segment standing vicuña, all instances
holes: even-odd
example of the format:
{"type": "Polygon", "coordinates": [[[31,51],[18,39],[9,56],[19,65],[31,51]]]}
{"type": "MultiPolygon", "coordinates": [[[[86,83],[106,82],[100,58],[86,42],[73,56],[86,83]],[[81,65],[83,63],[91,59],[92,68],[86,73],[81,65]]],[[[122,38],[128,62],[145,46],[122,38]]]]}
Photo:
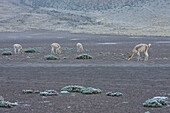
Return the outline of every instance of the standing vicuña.
{"type": "Polygon", "coordinates": [[[148,59],[149,54],[148,56],[148,50],[151,45],[151,44],[146,45],[148,44],[139,44],[135,46],[133,50],[131,55],[128,57],[128,60],[130,60],[133,56],[136,52],[137,53],[138,59],[139,62],[140,60],[140,52],[143,52],[144,50],[145,57],[145,61],[149,60],[148,59]]]}
{"type": "Polygon", "coordinates": [[[17,54],[16,50],[18,49],[18,55],[20,53],[20,49],[23,54],[24,52],[21,45],[19,44],[15,44],[13,45],[14,49],[14,53],[17,54]]]}
{"type": "Polygon", "coordinates": [[[83,45],[81,43],[77,43],[76,47],[77,45],[77,52],[84,52],[83,45]]]}
{"type": "Polygon", "coordinates": [[[56,54],[57,54],[59,50],[60,55],[62,53],[61,46],[57,43],[52,43],[51,46],[52,50],[51,48],[51,53],[54,53],[54,49],[56,48],[56,54]]]}

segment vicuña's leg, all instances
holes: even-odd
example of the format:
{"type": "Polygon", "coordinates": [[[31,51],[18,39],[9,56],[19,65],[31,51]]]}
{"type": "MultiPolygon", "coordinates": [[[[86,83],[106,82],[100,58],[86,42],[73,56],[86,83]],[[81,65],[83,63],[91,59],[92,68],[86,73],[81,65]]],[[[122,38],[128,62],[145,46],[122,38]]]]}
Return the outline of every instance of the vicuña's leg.
{"type": "Polygon", "coordinates": [[[20,49],[18,49],[18,55],[20,53],[20,49]]]}
{"type": "Polygon", "coordinates": [[[20,49],[23,54],[24,54],[24,52],[22,48],[20,49]]]}
{"type": "Polygon", "coordinates": [[[84,52],[83,46],[81,49],[81,52],[84,52]]]}
{"type": "Polygon", "coordinates": [[[139,62],[140,60],[140,52],[137,52],[138,60],[139,62]]]}
{"type": "Polygon", "coordinates": [[[80,52],[80,48],[77,48],[77,52],[80,52]]]}
{"type": "Polygon", "coordinates": [[[148,56],[149,56],[147,52],[148,51],[144,52],[145,56],[145,61],[148,61],[148,56]]]}
{"type": "Polygon", "coordinates": [[[56,50],[56,54],[60,53],[58,52],[59,50],[57,47],[56,50]]]}
{"type": "Polygon", "coordinates": [[[144,52],[145,56],[145,61],[149,60],[148,59],[148,55],[149,57],[147,50],[148,52],[148,47],[147,45],[144,52]]]}
{"type": "Polygon", "coordinates": [[[14,46],[14,52],[16,55],[16,48],[14,46]]]}
{"type": "Polygon", "coordinates": [[[57,53],[61,54],[62,52],[61,48],[56,48],[56,54],[59,54],[57,53]]]}
{"type": "Polygon", "coordinates": [[[52,47],[51,52],[52,53],[54,53],[54,47],[52,47]]]}
{"type": "Polygon", "coordinates": [[[128,60],[129,60],[134,56],[135,52],[131,52],[133,53],[129,56],[128,55],[128,60]]]}
{"type": "Polygon", "coordinates": [[[62,54],[62,52],[61,48],[59,48],[60,54],[62,54]]]}

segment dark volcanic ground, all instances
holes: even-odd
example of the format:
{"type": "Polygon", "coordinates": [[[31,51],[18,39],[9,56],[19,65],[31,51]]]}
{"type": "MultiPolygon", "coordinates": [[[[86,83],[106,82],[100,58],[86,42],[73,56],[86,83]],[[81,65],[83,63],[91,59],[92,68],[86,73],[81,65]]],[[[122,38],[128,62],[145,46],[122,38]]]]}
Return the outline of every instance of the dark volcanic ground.
{"type": "MultiPolygon", "coordinates": [[[[72,34],[65,32],[33,31],[29,32],[17,33],[0,33],[0,53],[6,50],[11,50],[13,53],[13,44],[20,43],[25,48],[35,48],[40,52],[34,53],[30,53],[8,56],[4,56],[0,55],[0,96],[3,96],[6,101],[17,102],[19,105],[9,109],[5,108],[0,108],[0,113],[55,113],[143,113],[147,111],[151,113],[170,113],[170,107],[154,108],[146,108],[141,105],[146,100],[158,96],[165,96],[170,93],[170,37],[150,37],[103,35],[77,34],[72,34]],[[133,59],[127,62],[127,57],[131,52],[134,46],[140,43],[151,43],[152,45],[149,49],[149,61],[147,62],[141,61],[137,63],[136,54],[133,59]],[[79,85],[87,87],[99,88],[104,92],[100,94],[88,95],[77,93],[61,94],[60,89],[68,85],[79,85]],[[61,60],[49,61],[44,60],[44,56],[50,54],[50,44],[54,42],[61,44],[63,50],[63,54],[55,56],[61,57],[61,60]],[[23,94],[22,89],[29,89],[42,91],[52,89],[56,90],[60,93],[59,96],[46,97],[35,94],[23,94]],[[94,57],[90,60],[78,60],[74,58],[78,55],[75,46],[77,42],[81,42],[86,50],[87,53],[94,57]],[[123,97],[108,97],[105,93],[110,91],[117,92],[123,92],[123,97]]],[[[140,54],[143,58],[143,53],[140,54]]]]}

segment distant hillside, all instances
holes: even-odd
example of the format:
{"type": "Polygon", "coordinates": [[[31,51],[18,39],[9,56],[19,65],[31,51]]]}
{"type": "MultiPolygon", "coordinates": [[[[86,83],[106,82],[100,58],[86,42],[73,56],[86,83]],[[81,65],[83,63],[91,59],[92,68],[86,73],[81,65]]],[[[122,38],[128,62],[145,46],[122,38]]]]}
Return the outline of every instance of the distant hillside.
{"type": "Polygon", "coordinates": [[[3,32],[9,31],[10,32],[16,32],[28,30],[38,29],[53,30],[53,31],[62,30],[68,31],[76,33],[85,32],[85,33],[106,34],[133,35],[145,35],[166,36],[170,36],[170,14],[169,16],[170,10],[170,0],[0,0],[0,31],[3,32]]]}
{"type": "Polygon", "coordinates": [[[34,8],[44,7],[53,8],[68,10],[76,10],[81,11],[81,10],[85,11],[92,10],[104,10],[116,8],[121,8],[127,6],[142,6],[143,4],[155,2],[159,4],[160,3],[163,1],[163,2],[167,2],[169,0],[20,0],[20,3],[31,7],[34,8]]]}

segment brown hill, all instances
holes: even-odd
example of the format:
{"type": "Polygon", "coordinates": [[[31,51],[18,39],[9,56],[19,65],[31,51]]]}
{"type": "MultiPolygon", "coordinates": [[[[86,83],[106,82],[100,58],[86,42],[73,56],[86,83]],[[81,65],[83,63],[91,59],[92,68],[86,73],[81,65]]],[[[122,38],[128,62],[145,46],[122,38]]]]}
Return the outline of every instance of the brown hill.
{"type": "Polygon", "coordinates": [[[57,30],[65,30],[76,33],[83,32],[89,33],[106,34],[134,35],[147,35],[166,36],[170,36],[170,18],[169,14],[170,10],[170,0],[2,0],[0,3],[0,31],[3,32],[9,31],[14,32],[22,31],[34,29],[43,29],[56,31],[57,30]]]}

